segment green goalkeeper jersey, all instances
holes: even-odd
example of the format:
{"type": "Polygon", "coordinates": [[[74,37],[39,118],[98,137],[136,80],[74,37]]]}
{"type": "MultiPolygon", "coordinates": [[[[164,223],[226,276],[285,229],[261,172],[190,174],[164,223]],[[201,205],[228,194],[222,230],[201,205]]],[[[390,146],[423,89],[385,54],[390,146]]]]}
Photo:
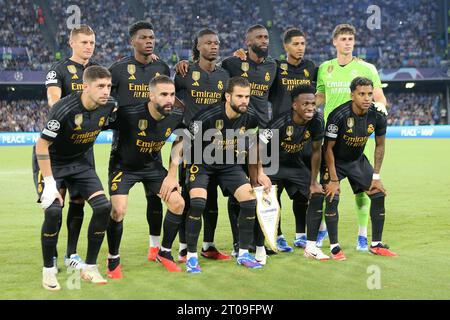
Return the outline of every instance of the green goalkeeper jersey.
{"type": "Polygon", "coordinates": [[[351,98],[350,91],[350,85],[352,80],[357,77],[366,77],[373,81],[374,85],[374,88],[381,88],[381,81],[375,66],[358,58],[354,58],[351,62],[344,66],[340,66],[336,59],[329,60],[321,64],[318,71],[317,86],[317,92],[324,93],[326,101],[324,111],[325,120],[327,119],[329,114],[337,107],[352,99],[351,98]]]}

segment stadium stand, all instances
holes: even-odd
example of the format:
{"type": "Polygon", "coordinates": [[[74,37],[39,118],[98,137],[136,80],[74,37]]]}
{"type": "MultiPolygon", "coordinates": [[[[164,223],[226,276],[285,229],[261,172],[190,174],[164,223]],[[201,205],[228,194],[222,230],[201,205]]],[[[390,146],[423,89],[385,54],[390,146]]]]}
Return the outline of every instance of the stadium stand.
{"type": "Polygon", "coordinates": [[[384,68],[413,67],[432,67],[439,66],[441,58],[438,53],[438,48],[443,45],[438,39],[437,23],[438,5],[436,1],[417,0],[405,1],[386,0],[379,4],[381,11],[381,29],[369,30],[366,25],[367,19],[371,15],[366,12],[368,7],[377,1],[367,0],[356,1],[348,0],[314,0],[302,2],[300,7],[298,1],[292,0],[272,0],[275,15],[274,24],[283,29],[294,26],[304,30],[309,37],[308,41],[307,56],[317,63],[334,58],[335,54],[331,38],[332,31],[338,23],[351,23],[357,28],[356,45],[357,55],[362,58],[376,65],[379,69],[384,68]]]}
{"type": "MultiPolygon", "coordinates": [[[[366,12],[368,6],[378,1],[362,0],[357,2],[350,0],[315,0],[299,3],[293,0],[271,0],[274,15],[271,24],[282,30],[292,26],[299,27],[307,33],[308,39],[307,57],[318,64],[336,56],[331,41],[332,29],[339,23],[350,23],[356,26],[358,33],[355,54],[375,64],[380,69],[407,67],[439,67],[443,56],[443,45],[439,38],[437,25],[439,10],[437,2],[422,0],[401,1],[387,0],[379,4],[382,11],[381,30],[369,30],[365,24],[370,14],[366,12]]],[[[155,53],[172,66],[180,59],[188,59],[191,54],[192,39],[198,30],[207,27],[218,31],[221,42],[221,57],[229,56],[237,49],[244,46],[244,34],[248,26],[263,22],[260,3],[247,1],[212,1],[200,2],[193,0],[149,0],[119,1],[113,4],[105,0],[94,1],[81,0],[76,3],[81,9],[81,22],[91,25],[95,31],[97,46],[92,60],[106,66],[131,53],[127,27],[138,19],[132,5],[137,3],[142,10],[142,17],[154,23],[157,39],[155,53]]],[[[54,1],[38,1],[48,3],[48,11],[43,10],[34,0],[22,0],[14,1],[0,0],[0,22],[2,26],[0,33],[0,71],[25,71],[48,70],[51,63],[70,54],[70,49],[67,44],[69,32],[66,25],[67,7],[73,4],[70,0],[54,1]],[[42,25],[51,28],[49,12],[56,28],[54,32],[54,47],[44,36],[42,25]],[[14,16],[9,12],[18,12],[14,16]]],[[[406,93],[392,92],[386,95],[390,104],[389,125],[418,125],[446,123],[445,99],[441,94],[425,93],[406,93]]],[[[0,131],[39,131],[47,109],[45,101],[29,98],[25,100],[0,100],[0,131]]]]}

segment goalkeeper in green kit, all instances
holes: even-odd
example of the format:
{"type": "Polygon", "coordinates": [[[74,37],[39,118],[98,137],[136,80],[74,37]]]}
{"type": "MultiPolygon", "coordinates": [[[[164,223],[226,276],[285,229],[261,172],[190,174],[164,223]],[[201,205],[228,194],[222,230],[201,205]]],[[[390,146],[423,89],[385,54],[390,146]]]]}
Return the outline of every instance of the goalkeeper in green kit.
{"type": "MultiPolygon", "coordinates": [[[[374,87],[373,95],[376,108],[387,115],[386,106],[387,102],[382,89],[379,75],[375,66],[360,59],[353,56],[355,41],[356,30],[352,25],[346,24],[341,24],[336,26],[333,32],[333,44],[336,48],[337,58],[325,62],[320,65],[318,73],[317,85],[316,102],[317,107],[324,104],[324,117],[326,121],[330,113],[339,106],[351,100],[350,91],[350,84],[353,79],[357,77],[365,77],[373,81],[374,87]]],[[[359,251],[368,251],[367,234],[367,230],[370,206],[370,198],[364,193],[355,194],[355,199],[358,216],[358,221],[359,227],[357,245],[356,249],[359,251]]],[[[321,248],[323,239],[326,235],[326,229],[322,221],[318,237],[317,246],[321,248]]]]}

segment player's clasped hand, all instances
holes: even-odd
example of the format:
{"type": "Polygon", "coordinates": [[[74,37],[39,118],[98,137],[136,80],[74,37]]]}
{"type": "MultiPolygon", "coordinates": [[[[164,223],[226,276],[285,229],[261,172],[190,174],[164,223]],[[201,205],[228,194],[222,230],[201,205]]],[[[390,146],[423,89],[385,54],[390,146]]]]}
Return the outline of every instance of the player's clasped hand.
{"type": "Polygon", "coordinates": [[[169,199],[172,192],[175,188],[179,191],[180,187],[176,178],[176,177],[171,176],[167,176],[164,180],[161,186],[160,193],[160,197],[167,203],[169,199]]]}
{"type": "Polygon", "coordinates": [[[332,181],[328,183],[325,188],[326,192],[326,197],[329,197],[330,201],[331,202],[334,198],[334,196],[339,194],[340,192],[340,186],[339,181],[332,181]]]}
{"type": "Polygon", "coordinates": [[[44,180],[44,188],[43,192],[41,196],[41,205],[43,209],[47,209],[56,200],[54,199],[58,199],[62,207],[63,205],[63,200],[60,194],[57,189],[56,182],[53,177],[45,177],[44,180]]]}
{"type": "Polygon", "coordinates": [[[374,106],[376,107],[377,111],[378,111],[382,113],[387,116],[388,114],[387,110],[386,105],[382,104],[384,103],[378,102],[374,102],[374,106]]]}
{"type": "Polygon", "coordinates": [[[387,191],[384,187],[381,181],[382,180],[377,179],[373,179],[375,180],[372,180],[369,190],[369,194],[373,194],[379,192],[381,192],[385,194],[383,195],[387,195],[387,191]]]}
{"type": "Polygon", "coordinates": [[[247,60],[247,52],[243,49],[241,48],[237,50],[233,53],[233,56],[238,57],[240,60],[245,61],[247,60]]]}
{"type": "Polygon", "coordinates": [[[189,62],[185,60],[182,60],[177,63],[175,67],[176,73],[180,74],[181,76],[185,77],[188,72],[189,66],[189,62]]]}
{"type": "Polygon", "coordinates": [[[258,176],[258,184],[262,185],[264,187],[264,191],[267,193],[269,193],[271,189],[272,185],[270,178],[266,175],[265,174],[261,174],[259,175],[258,176]]]}
{"type": "Polygon", "coordinates": [[[313,194],[319,193],[323,194],[324,192],[322,185],[320,184],[316,181],[317,182],[312,183],[310,186],[310,192],[311,196],[313,194]]]}

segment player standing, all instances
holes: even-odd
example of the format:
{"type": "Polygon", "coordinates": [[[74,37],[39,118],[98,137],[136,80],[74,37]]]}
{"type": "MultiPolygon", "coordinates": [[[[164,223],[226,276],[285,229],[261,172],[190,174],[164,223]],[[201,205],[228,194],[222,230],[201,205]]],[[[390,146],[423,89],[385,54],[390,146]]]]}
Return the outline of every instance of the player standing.
{"type": "MultiPolygon", "coordinates": [[[[183,76],[176,74],[175,79],[176,90],[178,98],[183,101],[186,107],[184,119],[184,123],[189,124],[192,118],[200,112],[204,112],[214,105],[221,103],[227,82],[229,78],[228,72],[216,65],[219,54],[220,42],[216,32],[209,29],[202,29],[196,35],[193,46],[193,57],[194,63],[188,65],[187,75],[183,76]]],[[[219,251],[214,244],[214,237],[218,219],[217,188],[217,182],[213,177],[208,187],[208,197],[205,211],[203,215],[204,223],[204,232],[201,256],[217,260],[230,260],[231,257],[219,251]]],[[[179,232],[180,244],[180,249],[179,258],[180,262],[186,262],[187,247],[185,235],[185,225],[181,223],[179,232]]],[[[183,188],[184,197],[187,204],[189,203],[189,197],[185,188],[186,168],[184,165],[180,171],[180,183],[183,188]]],[[[189,211],[189,206],[185,205],[185,213],[189,211]]]]}
{"type": "MultiPolygon", "coordinates": [[[[293,89],[300,85],[314,85],[317,80],[317,67],[313,61],[304,58],[307,43],[305,34],[300,30],[296,28],[290,28],[285,31],[283,38],[284,49],[286,53],[287,59],[283,60],[276,60],[277,64],[277,72],[274,83],[270,90],[269,99],[273,107],[274,117],[292,110],[292,99],[291,94],[293,89]]],[[[296,223],[296,233],[294,243],[295,247],[306,247],[306,212],[309,201],[298,197],[294,197],[292,205],[296,223]]],[[[281,230],[281,218],[278,229],[278,234],[277,243],[280,251],[285,251],[287,247],[282,245],[286,242],[281,230]]],[[[278,200],[281,207],[281,196],[283,188],[278,185],[278,200]]],[[[302,153],[306,153],[311,154],[310,143],[302,153]]],[[[307,155],[306,160],[306,165],[309,166],[310,162],[307,155]]]]}
{"type": "MultiPolygon", "coordinates": [[[[158,60],[154,60],[155,56],[153,54],[156,43],[156,39],[154,31],[154,27],[151,23],[144,21],[139,21],[129,26],[129,33],[131,44],[134,50],[134,54],[112,64],[109,69],[112,75],[112,94],[117,100],[120,107],[125,106],[136,105],[148,102],[149,96],[149,84],[151,79],[159,75],[163,75],[170,76],[170,70],[168,66],[165,62],[158,60]]],[[[159,197],[150,193],[146,189],[146,196],[147,204],[146,215],[149,228],[149,238],[148,261],[155,261],[160,245],[160,236],[163,218],[162,213],[162,204],[159,197]]],[[[114,133],[113,149],[116,147],[117,141],[116,133],[114,133]]]]}
{"type": "MultiPolygon", "coordinates": [[[[69,44],[72,50],[72,54],[70,58],[64,59],[53,64],[47,74],[45,83],[47,90],[48,103],[50,108],[58,101],[74,92],[81,92],[83,87],[83,73],[86,68],[93,65],[97,65],[97,63],[90,61],[95,49],[95,34],[91,27],[87,25],[81,25],[71,30],[69,38],[69,44]]],[[[69,189],[70,196],[67,220],[68,237],[67,242],[67,250],[64,260],[66,267],[71,267],[80,269],[85,266],[84,262],[77,253],[77,245],[81,229],[84,216],[84,206],[85,202],[79,190],[69,189]]],[[[89,149],[88,154],[94,166],[94,158],[93,149],[89,149]]],[[[66,187],[63,183],[60,190],[63,198],[65,199],[66,187]]],[[[56,265],[57,252],[55,250],[55,267],[56,265]]]]}
{"type": "MultiPolygon", "coordinates": [[[[239,253],[237,259],[237,263],[249,268],[261,268],[261,266],[247,250],[252,240],[256,215],[256,201],[246,173],[241,164],[236,163],[239,137],[230,137],[226,134],[231,130],[233,134],[244,135],[247,131],[258,129],[258,118],[254,109],[248,106],[250,97],[250,84],[246,79],[239,77],[234,77],[229,80],[225,96],[226,102],[215,106],[193,118],[189,128],[193,136],[194,154],[193,163],[188,167],[189,172],[188,183],[190,199],[190,210],[186,219],[186,235],[188,248],[186,267],[188,273],[201,273],[197,255],[197,242],[201,226],[201,216],[206,206],[207,192],[207,187],[212,176],[216,177],[221,188],[226,195],[233,195],[239,203],[240,208],[238,228],[239,232],[239,253]],[[212,145],[215,154],[213,160],[209,163],[205,158],[205,149],[211,150],[212,145]],[[227,151],[231,151],[232,159],[231,163],[225,160],[227,151]],[[215,130],[214,135],[209,139],[204,139],[204,135],[215,130]],[[196,149],[196,144],[199,140],[201,144],[201,150],[196,149]],[[218,162],[216,158],[220,153],[223,160],[218,162]],[[203,155],[199,160],[197,155],[203,155]]],[[[270,179],[263,173],[262,166],[258,164],[257,170],[250,170],[254,175],[252,180],[262,185],[269,190],[271,186],[270,179]]]]}

